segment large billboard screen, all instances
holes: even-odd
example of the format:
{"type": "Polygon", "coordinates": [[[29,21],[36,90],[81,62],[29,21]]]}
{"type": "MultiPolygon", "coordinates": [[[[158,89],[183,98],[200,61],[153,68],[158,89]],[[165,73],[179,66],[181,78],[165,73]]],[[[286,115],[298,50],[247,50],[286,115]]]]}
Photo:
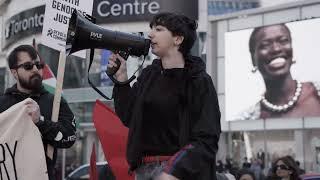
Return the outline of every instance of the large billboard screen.
{"type": "Polygon", "coordinates": [[[265,26],[249,29],[227,32],[225,35],[225,87],[226,107],[225,109],[227,121],[238,120],[246,120],[276,118],[295,118],[320,116],[320,62],[319,58],[320,46],[320,18],[265,26]]]}

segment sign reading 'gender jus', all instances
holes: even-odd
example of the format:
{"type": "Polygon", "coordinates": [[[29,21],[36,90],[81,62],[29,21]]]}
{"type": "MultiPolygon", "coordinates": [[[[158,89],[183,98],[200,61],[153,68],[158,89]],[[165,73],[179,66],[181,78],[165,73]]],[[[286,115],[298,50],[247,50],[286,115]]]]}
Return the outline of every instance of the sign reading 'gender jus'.
{"type": "Polygon", "coordinates": [[[65,44],[69,22],[73,10],[77,10],[90,15],[92,14],[92,8],[93,0],[48,0],[46,4],[44,20],[42,34],[42,43],[54,49],[61,51],[65,51],[65,44]]]}

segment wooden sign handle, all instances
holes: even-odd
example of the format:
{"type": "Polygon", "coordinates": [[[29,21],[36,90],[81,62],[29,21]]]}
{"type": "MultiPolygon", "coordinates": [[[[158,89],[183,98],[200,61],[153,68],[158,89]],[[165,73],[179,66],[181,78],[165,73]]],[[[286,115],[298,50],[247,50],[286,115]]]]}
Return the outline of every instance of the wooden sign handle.
{"type": "MultiPolygon", "coordinates": [[[[65,52],[60,51],[62,52],[60,52],[59,60],[57,76],[56,87],[55,91],[53,105],[51,121],[56,122],[58,121],[60,104],[61,100],[62,89],[64,76],[65,69],[66,57],[65,52]]],[[[54,149],[51,145],[48,144],[47,149],[47,156],[51,159],[53,159],[53,155],[54,149]]]]}

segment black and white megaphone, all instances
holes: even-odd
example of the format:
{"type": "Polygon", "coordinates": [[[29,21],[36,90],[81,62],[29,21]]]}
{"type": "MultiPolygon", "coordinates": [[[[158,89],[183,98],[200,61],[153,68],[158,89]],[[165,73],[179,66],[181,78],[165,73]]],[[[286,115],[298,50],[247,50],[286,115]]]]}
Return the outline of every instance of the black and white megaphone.
{"type": "MultiPolygon", "coordinates": [[[[117,31],[113,31],[105,29],[93,23],[94,18],[90,16],[82,14],[76,10],[74,10],[71,17],[69,21],[69,26],[67,34],[66,45],[66,55],[69,55],[80,50],[87,49],[107,49],[116,52],[121,52],[120,55],[126,59],[130,55],[136,56],[140,57],[141,55],[145,56],[148,54],[150,46],[150,40],[138,35],[131,34],[117,31]]],[[[116,72],[120,66],[121,62],[117,59],[116,64],[117,62],[118,66],[113,68],[108,68],[106,72],[110,79],[119,84],[126,84],[132,81],[136,77],[131,77],[128,81],[124,82],[119,82],[112,77],[116,72]]]]}

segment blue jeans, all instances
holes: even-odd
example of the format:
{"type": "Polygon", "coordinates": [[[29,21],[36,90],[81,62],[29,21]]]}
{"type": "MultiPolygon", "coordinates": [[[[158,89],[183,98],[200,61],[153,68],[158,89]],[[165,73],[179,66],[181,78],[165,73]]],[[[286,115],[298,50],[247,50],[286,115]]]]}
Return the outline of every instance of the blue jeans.
{"type": "Polygon", "coordinates": [[[160,175],[160,174],[163,170],[164,167],[167,162],[168,161],[164,161],[162,162],[158,162],[148,163],[144,164],[135,170],[135,176],[136,174],[135,180],[154,180],[154,178],[155,178],[160,175]]]}

